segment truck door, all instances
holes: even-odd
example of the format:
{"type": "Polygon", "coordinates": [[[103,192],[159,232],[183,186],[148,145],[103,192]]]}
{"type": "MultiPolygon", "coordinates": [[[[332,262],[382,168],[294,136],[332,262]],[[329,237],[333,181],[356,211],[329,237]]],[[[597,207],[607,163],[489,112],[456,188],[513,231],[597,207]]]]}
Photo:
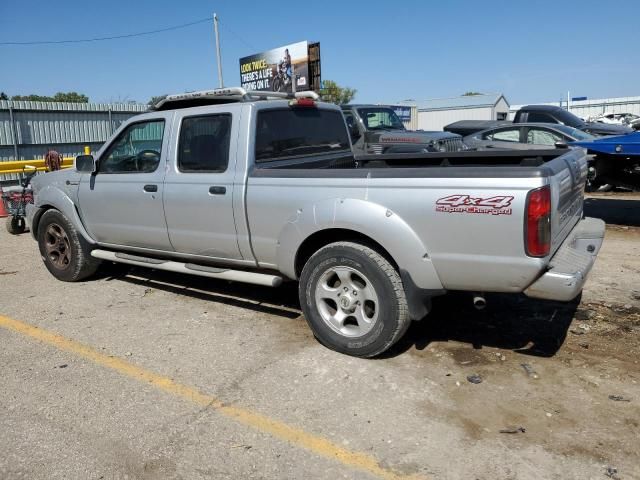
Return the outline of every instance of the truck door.
{"type": "Polygon", "coordinates": [[[165,179],[164,205],[170,240],[176,252],[225,259],[243,259],[238,246],[233,207],[234,179],[236,167],[236,147],[239,123],[239,110],[230,108],[229,111],[219,110],[212,114],[194,115],[177,112],[174,122],[174,136],[177,140],[177,146],[165,179]]]}
{"type": "Polygon", "coordinates": [[[92,237],[100,243],[148,248],[163,250],[172,250],[168,236],[162,203],[164,167],[168,149],[168,142],[162,140],[167,136],[167,117],[157,117],[131,123],[122,131],[99,157],[97,174],[83,175],[79,188],[79,210],[85,226],[92,237]]]}

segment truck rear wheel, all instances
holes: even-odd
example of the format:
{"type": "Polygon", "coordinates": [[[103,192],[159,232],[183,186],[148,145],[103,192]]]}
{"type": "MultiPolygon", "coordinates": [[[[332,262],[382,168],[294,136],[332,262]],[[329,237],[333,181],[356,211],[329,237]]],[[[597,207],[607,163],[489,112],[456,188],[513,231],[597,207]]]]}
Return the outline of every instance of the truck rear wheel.
{"type": "Polygon", "coordinates": [[[407,301],[400,276],[390,262],[373,249],[357,243],[347,242],[337,242],[326,246],[317,251],[306,263],[301,274],[299,289],[300,302],[306,319],[316,338],[325,346],[342,353],[359,357],[373,357],[387,350],[405,333],[410,323],[407,301]]]}
{"type": "Polygon", "coordinates": [[[51,209],[45,212],[42,216],[38,225],[38,241],[40,253],[46,267],[53,276],[62,281],[73,282],[82,280],[94,274],[101,262],[97,259],[91,257],[89,247],[73,225],[60,211],[51,209]]]}

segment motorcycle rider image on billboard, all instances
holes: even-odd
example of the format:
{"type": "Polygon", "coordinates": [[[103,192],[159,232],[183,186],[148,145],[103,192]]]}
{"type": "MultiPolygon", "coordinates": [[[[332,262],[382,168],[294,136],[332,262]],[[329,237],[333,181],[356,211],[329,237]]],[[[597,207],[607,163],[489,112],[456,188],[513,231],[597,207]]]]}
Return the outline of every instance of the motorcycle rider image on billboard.
{"type": "Polygon", "coordinates": [[[293,89],[292,81],[296,81],[296,91],[310,90],[308,55],[308,41],[302,41],[249,56],[240,59],[241,86],[247,90],[283,92],[291,93],[293,89]]]}

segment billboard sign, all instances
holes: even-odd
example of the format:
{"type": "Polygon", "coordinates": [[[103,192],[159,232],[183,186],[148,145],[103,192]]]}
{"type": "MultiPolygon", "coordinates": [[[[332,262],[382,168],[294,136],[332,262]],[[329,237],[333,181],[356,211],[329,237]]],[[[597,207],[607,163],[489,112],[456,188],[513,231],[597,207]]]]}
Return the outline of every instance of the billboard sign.
{"type": "Polygon", "coordinates": [[[239,62],[240,66],[241,86],[247,90],[292,92],[292,85],[293,77],[295,75],[296,91],[311,90],[311,81],[309,73],[309,64],[308,41],[302,41],[241,58],[239,62]]]}

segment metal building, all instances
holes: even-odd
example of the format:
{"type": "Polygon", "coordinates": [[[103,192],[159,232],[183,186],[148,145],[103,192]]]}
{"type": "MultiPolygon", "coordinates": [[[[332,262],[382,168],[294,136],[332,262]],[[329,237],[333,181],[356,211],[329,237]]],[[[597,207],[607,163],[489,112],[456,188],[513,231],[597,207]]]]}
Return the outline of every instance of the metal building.
{"type": "Polygon", "coordinates": [[[485,94],[428,100],[417,103],[418,119],[418,129],[440,131],[448,124],[461,120],[507,120],[509,113],[509,104],[503,94],[485,94]]]}
{"type": "MultiPolygon", "coordinates": [[[[628,113],[640,115],[640,96],[625,97],[571,101],[569,103],[569,110],[576,115],[586,120],[593,119],[601,114],[614,113],[628,113]]],[[[535,104],[556,105],[565,108],[567,107],[567,101],[563,99],[555,102],[543,102],[535,104]]],[[[529,102],[529,104],[515,105],[510,108],[510,118],[512,118],[516,111],[526,105],[534,104],[529,102]]]]}
{"type": "Polygon", "coordinates": [[[74,156],[82,153],[84,145],[89,145],[93,150],[97,150],[119,126],[125,120],[148,109],[147,105],[125,104],[95,104],[19,101],[9,101],[1,100],[0,105],[0,161],[17,160],[26,160],[42,158],[48,148],[52,148],[66,156],[74,156]]]}

